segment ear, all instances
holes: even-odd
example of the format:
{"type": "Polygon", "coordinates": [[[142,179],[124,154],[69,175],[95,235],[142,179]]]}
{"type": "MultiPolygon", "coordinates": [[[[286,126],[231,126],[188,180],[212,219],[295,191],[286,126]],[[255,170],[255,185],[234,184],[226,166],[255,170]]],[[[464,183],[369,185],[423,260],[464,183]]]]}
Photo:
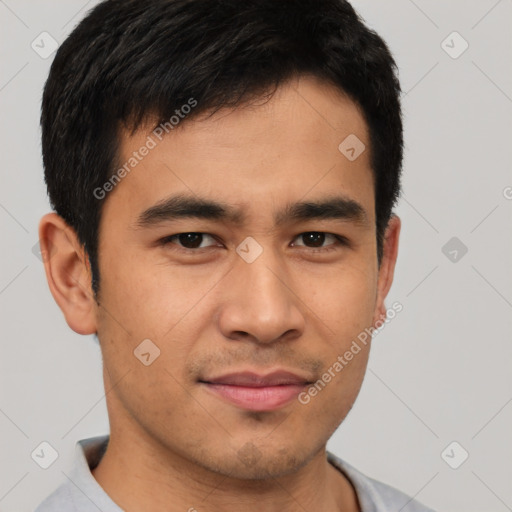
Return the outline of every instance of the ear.
{"type": "Polygon", "coordinates": [[[373,323],[375,324],[378,320],[384,321],[387,315],[384,301],[391,287],[393,280],[395,266],[398,254],[399,237],[401,226],[401,221],[398,216],[392,215],[389,221],[385,232],[383,246],[383,254],[378,276],[376,309],[375,310],[373,323]]]}
{"type": "Polygon", "coordinates": [[[39,236],[41,253],[49,287],[54,299],[62,311],[69,327],[79,334],[92,334],[96,332],[96,302],[92,291],[90,266],[85,252],[79,242],[74,230],[56,213],[49,213],[42,217],[39,224],[39,236]]]}

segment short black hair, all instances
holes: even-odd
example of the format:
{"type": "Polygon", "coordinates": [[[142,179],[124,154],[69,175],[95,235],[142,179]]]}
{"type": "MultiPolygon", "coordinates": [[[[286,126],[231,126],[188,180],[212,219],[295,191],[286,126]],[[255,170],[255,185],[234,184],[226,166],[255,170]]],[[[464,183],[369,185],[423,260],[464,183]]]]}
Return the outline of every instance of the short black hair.
{"type": "Polygon", "coordinates": [[[41,116],[43,158],[47,188],[52,208],[75,230],[78,240],[90,259],[94,294],[99,292],[98,233],[103,202],[93,192],[110,178],[118,165],[119,127],[130,127],[133,133],[144,123],[154,119],[167,123],[176,110],[193,98],[197,103],[183,122],[202,113],[246,104],[253,99],[269,95],[291,78],[310,75],[332,84],[345,94],[361,109],[369,129],[371,163],[374,181],[378,263],[382,258],[384,233],[399,195],[403,152],[402,116],[397,66],[384,40],[366,25],[346,0],[107,0],[95,6],[70,34],[57,51],[44,89],[41,116]]]}

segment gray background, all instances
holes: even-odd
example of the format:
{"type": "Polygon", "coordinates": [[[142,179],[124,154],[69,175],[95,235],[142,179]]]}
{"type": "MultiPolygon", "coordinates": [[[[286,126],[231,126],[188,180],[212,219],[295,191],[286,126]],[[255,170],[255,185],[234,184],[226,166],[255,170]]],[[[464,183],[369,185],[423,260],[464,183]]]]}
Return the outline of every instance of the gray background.
{"type": "MultiPolygon", "coordinates": [[[[510,170],[512,122],[512,0],[396,0],[383,2],[358,0],[353,2],[368,24],[384,37],[398,61],[403,91],[406,142],[404,192],[398,209],[403,225],[396,277],[387,302],[401,301],[404,309],[375,338],[366,379],[353,410],[329,442],[328,448],[367,474],[395,486],[440,511],[512,511],[512,337],[512,259],[512,174],[510,170]],[[464,46],[451,32],[457,31],[470,46],[457,58],[453,58],[464,46]],[[447,465],[460,463],[463,448],[470,457],[456,470],[447,465]],[[442,451],[455,440],[462,448],[448,449],[443,460],[442,451]],[[441,250],[453,236],[455,245],[441,250]],[[462,256],[462,243],[469,251],[462,256]]],[[[1,67],[0,86],[2,159],[0,201],[2,244],[0,272],[0,307],[2,327],[0,418],[1,438],[0,511],[31,511],[69,472],[75,440],[108,432],[99,347],[92,337],[79,336],[69,329],[48,289],[41,261],[33,254],[39,218],[49,210],[43,179],[38,125],[41,91],[53,56],[43,59],[30,46],[44,30],[60,43],[94,2],[0,0],[1,67]],[[44,440],[58,450],[59,458],[45,471],[32,460],[31,453],[44,440]]]]}

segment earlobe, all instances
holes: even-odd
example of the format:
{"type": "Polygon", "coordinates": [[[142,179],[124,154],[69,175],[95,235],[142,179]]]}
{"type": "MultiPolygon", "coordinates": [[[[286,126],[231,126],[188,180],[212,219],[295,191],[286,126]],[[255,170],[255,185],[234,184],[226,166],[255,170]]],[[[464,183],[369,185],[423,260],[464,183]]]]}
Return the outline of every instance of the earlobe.
{"type": "Polygon", "coordinates": [[[39,224],[39,235],[41,252],[48,284],[54,299],[62,311],[70,328],[79,334],[92,334],[96,332],[96,304],[91,286],[91,277],[90,270],[85,252],[79,242],[73,229],[58,215],[52,212],[43,216],[39,224]]]}
{"type": "Polygon", "coordinates": [[[388,223],[384,237],[383,248],[383,255],[381,265],[379,270],[377,296],[376,308],[374,318],[374,324],[379,320],[384,320],[386,317],[386,307],[384,302],[393,282],[394,272],[398,254],[399,238],[401,227],[401,219],[396,215],[392,215],[388,223]]]}

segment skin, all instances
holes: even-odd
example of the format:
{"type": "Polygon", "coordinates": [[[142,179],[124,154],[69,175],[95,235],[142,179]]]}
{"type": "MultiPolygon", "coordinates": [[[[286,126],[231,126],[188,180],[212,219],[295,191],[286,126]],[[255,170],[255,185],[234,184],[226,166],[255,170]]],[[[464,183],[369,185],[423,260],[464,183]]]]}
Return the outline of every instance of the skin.
{"type": "MultiPolygon", "coordinates": [[[[208,392],[197,378],[250,369],[265,374],[278,367],[301,373],[316,381],[350,346],[360,332],[386,316],[385,298],[391,286],[398,249],[400,219],[393,215],[387,227],[382,264],[377,264],[373,186],[367,126],[358,108],[338,90],[315,79],[303,77],[281,86],[269,102],[217,112],[210,120],[202,116],[183,123],[163,139],[104,199],[99,246],[100,288],[99,305],[92,296],[90,267],[72,229],[54,212],[43,216],[39,230],[42,250],[53,255],[44,262],[49,287],[69,326],[79,334],[98,333],[104,362],[104,379],[111,430],[110,445],[93,475],[114,501],[126,511],[151,510],[270,511],[360,511],[356,495],[348,479],[326,461],[326,443],[350,410],[358,394],[367,366],[369,343],[306,406],[295,400],[278,410],[257,412],[242,409],[208,392]],[[242,225],[205,219],[176,219],[143,229],[136,228],[137,215],[161,200],[178,192],[229,203],[247,216],[242,225]],[[289,202],[327,199],[339,193],[360,203],[367,212],[367,222],[358,224],[346,219],[315,219],[274,226],[273,214],[289,202]],[[167,236],[191,231],[216,235],[202,239],[204,248],[187,250],[176,240],[164,246],[156,242],[167,236]],[[352,163],[337,148],[349,134],[356,134],[368,148],[352,163]],[[321,246],[332,250],[320,253],[300,234],[313,231],[346,236],[349,246],[338,245],[329,235],[321,246]],[[248,235],[254,238],[264,250],[253,263],[246,263],[235,250],[248,235]],[[132,352],[147,337],[160,349],[160,356],[147,367],[132,352]],[[248,464],[247,453],[256,454],[254,463],[248,464]]],[[[145,143],[151,128],[145,127],[132,136],[121,134],[121,163],[145,143]]]]}

